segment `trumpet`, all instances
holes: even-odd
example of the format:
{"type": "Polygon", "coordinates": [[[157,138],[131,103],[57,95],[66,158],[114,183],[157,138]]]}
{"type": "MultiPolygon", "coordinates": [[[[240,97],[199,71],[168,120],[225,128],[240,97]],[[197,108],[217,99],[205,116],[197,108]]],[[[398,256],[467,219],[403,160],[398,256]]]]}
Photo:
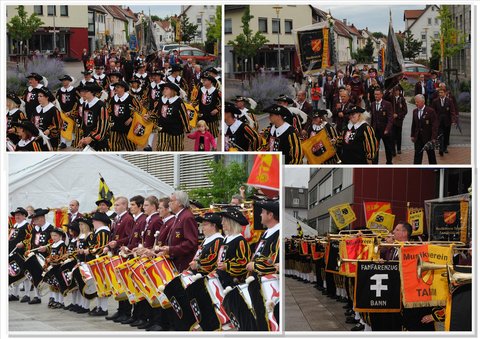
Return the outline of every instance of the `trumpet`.
{"type": "MultiPolygon", "coordinates": [[[[447,272],[446,274],[448,279],[449,289],[450,293],[452,293],[458,288],[467,284],[471,284],[472,282],[472,273],[466,273],[455,271],[455,267],[452,265],[447,265],[447,272]]],[[[471,266],[456,266],[459,267],[470,267],[471,269],[471,266]]]]}
{"type": "Polygon", "coordinates": [[[422,259],[420,255],[418,255],[417,258],[417,278],[421,278],[423,272],[431,270],[446,270],[446,265],[444,264],[437,264],[424,261],[422,259]]]}

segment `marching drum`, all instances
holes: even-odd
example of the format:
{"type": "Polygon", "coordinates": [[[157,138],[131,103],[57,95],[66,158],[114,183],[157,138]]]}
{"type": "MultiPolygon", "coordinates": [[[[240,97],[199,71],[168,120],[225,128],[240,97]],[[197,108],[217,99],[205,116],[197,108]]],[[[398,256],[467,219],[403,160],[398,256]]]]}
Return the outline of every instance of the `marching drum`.
{"type": "Polygon", "coordinates": [[[73,270],[73,276],[78,286],[80,293],[87,299],[92,299],[97,297],[97,293],[96,284],[92,272],[87,264],[82,262],[73,270]]]}
{"type": "Polygon", "coordinates": [[[274,308],[275,304],[279,299],[279,285],[278,276],[274,274],[258,277],[251,277],[247,278],[248,290],[257,322],[258,331],[279,331],[279,326],[274,315],[274,308]]]}
{"type": "Polygon", "coordinates": [[[67,259],[65,262],[56,269],[55,269],[53,273],[58,283],[59,288],[61,293],[65,296],[74,288],[77,286],[73,278],[72,272],[76,265],[76,260],[71,259],[67,259]]]}
{"type": "Polygon", "coordinates": [[[173,280],[178,273],[172,262],[168,259],[162,256],[161,256],[143,264],[143,272],[147,282],[150,286],[151,291],[155,293],[155,297],[159,300],[161,307],[166,309],[170,307],[170,303],[167,297],[164,293],[165,286],[171,281],[173,280]]]}
{"type": "Polygon", "coordinates": [[[24,268],[25,260],[23,256],[17,253],[13,253],[9,255],[9,285],[24,280],[25,277],[24,272],[24,268]]]}
{"type": "Polygon", "coordinates": [[[120,279],[119,282],[122,286],[125,292],[130,303],[131,304],[144,300],[145,298],[141,293],[141,292],[133,281],[132,276],[130,269],[130,265],[137,261],[140,258],[133,258],[116,266],[115,269],[117,275],[120,279]]]}
{"type": "Polygon", "coordinates": [[[45,259],[41,254],[37,254],[31,253],[25,261],[24,265],[25,275],[28,279],[32,281],[33,284],[37,289],[42,281],[43,267],[45,263],[45,259]]]}
{"type": "Polygon", "coordinates": [[[128,299],[127,295],[121,283],[121,278],[117,274],[116,267],[124,262],[124,259],[120,256],[116,256],[112,257],[107,257],[104,265],[107,279],[109,280],[109,283],[112,287],[112,291],[114,296],[117,301],[122,301],[128,299]]]}
{"type": "Polygon", "coordinates": [[[97,297],[109,297],[112,293],[112,289],[107,280],[104,266],[105,260],[108,257],[104,256],[92,260],[87,263],[93,276],[97,289],[97,297]]]}
{"type": "Polygon", "coordinates": [[[138,290],[153,308],[157,308],[161,306],[159,301],[156,295],[156,287],[150,283],[144,273],[145,269],[144,263],[145,264],[151,260],[148,258],[140,258],[129,265],[131,273],[132,279],[138,290]]]}
{"type": "Polygon", "coordinates": [[[228,286],[224,291],[224,297],[222,304],[231,320],[232,324],[240,331],[245,331],[258,330],[252,303],[248,289],[248,284],[245,283],[234,287],[228,286]]]}

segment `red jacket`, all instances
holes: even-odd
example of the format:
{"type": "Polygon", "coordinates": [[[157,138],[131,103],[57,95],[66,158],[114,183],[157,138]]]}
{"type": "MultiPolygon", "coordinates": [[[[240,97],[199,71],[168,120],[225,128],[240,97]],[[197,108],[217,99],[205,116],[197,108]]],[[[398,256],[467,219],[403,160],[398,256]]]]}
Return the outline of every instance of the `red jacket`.
{"type": "Polygon", "coordinates": [[[111,240],[118,242],[114,252],[118,254],[120,247],[127,245],[135,224],[134,220],[130,213],[127,211],[121,218],[112,224],[112,233],[111,240]]]}
{"type": "Polygon", "coordinates": [[[141,232],[145,229],[146,221],[146,215],[142,213],[135,222],[135,225],[132,233],[127,246],[130,250],[137,247],[141,242],[141,232]]]}
{"type": "Polygon", "coordinates": [[[216,144],[215,139],[212,134],[208,131],[207,132],[206,130],[204,134],[202,134],[199,130],[187,135],[187,137],[191,139],[195,139],[195,143],[194,148],[195,151],[199,151],[200,143],[200,137],[203,135],[204,137],[204,144],[205,148],[204,151],[209,151],[213,149],[216,149],[217,145],[216,144]]]}
{"type": "Polygon", "coordinates": [[[193,214],[188,208],[182,210],[168,232],[166,245],[169,246],[169,254],[175,265],[178,271],[182,271],[186,269],[196,253],[198,242],[198,227],[193,214]]]}
{"type": "Polygon", "coordinates": [[[155,233],[161,229],[162,223],[161,219],[158,213],[154,213],[151,217],[149,221],[147,216],[147,221],[144,229],[143,240],[143,246],[146,248],[153,248],[155,241],[155,233]]]}

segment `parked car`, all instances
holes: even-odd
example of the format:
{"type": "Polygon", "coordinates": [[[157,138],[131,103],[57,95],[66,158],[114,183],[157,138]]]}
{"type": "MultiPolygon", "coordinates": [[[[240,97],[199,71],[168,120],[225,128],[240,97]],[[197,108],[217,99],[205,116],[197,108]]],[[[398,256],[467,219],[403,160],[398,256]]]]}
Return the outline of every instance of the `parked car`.
{"type": "Polygon", "coordinates": [[[182,44],[167,44],[162,46],[162,52],[166,53],[164,54],[168,54],[172,51],[176,49],[180,49],[180,50],[184,48],[190,48],[190,46],[182,44]]]}
{"type": "MultiPolygon", "coordinates": [[[[421,64],[418,64],[410,62],[406,62],[404,65],[404,79],[405,79],[410,83],[416,83],[418,80],[420,75],[424,75],[426,81],[427,80],[431,77],[430,76],[431,69],[421,64]]],[[[436,71],[439,75],[440,77],[440,72],[436,71]]]]}
{"type": "MultiPolygon", "coordinates": [[[[179,53],[179,57],[184,61],[185,61],[189,58],[195,59],[197,63],[206,63],[213,62],[216,58],[216,56],[212,54],[207,53],[197,48],[191,47],[187,47],[189,48],[180,48],[178,49],[179,53]]],[[[172,51],[169,53],[172,53],[173,49],[172,51]]]]}

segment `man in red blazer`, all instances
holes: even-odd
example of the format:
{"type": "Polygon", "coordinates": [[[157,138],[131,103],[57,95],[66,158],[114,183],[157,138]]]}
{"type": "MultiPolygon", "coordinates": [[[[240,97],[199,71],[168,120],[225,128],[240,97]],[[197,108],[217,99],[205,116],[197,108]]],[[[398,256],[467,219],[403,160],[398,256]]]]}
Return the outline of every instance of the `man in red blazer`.
{"type": "Polygon", "coordinates": [[[180,272],[187,269],[196,252],[198,241],[198,227],[193,214],[189,208],[189,199],[187,193],[180,191],[176,191],[171,195],[169,205],[171,212],[175,214],[175,223],[171,226],[166,239],[166,246],[160,247],[161,255],[168,255],[175,265],[178,271],[180,272]]]}
{"type": "Polygon", "coordinates": [[[456,124],[458,120],[458,114],[455,109],[455,107],[452,100],[446,96],[446,89],[439,87],[438,90],[438,97],[434,99],[431,106],[435,111],[439,120],[439,135],[444,135],[440,139],[441,141],[439,155],[443,156],[444,152],[448,153],[447,148],[449,144],[450,133],[452,124],[456,124]]]}
{"type": "MultiPolygon", "coordinates": [[[[380,88],[376,88],[374,92],[375,101],[371,103],[371,125],[373,128],[378,141],[383,140],[384,145],[385,149],[386,161],[387,164],[392,164],[392,150],[391,148],[392,144],[391,139],[393,123],[393,109],[391,103],[383,99],[383,92],[380,88]]],[[[378,152],[373,162],[374,164],[378,164],[378,152]]]]}
{"type": "Polygon", "coordinates": [[[84,216],[79,212],[79,204],[78,200],[71,200],[69,204],[69,211],[68,216],[69,224],[76,219],[82,218],[84,216]]]}
{"type": "MultiPolygon", "coordinates": [[[[411,139],[414,144],[415,151],[414,160],[414,164],[422,164],[423,154],[423,149],[427,142],[431,141],[434,143],[437,137],[439,123],[437,113],[432,108],[425,105],[425,99],[423,95],[419,94],[415,96],[415,103],[416,107],[413,111],[413,116],[411,128],[411,139]]],[[[434,147],[426,150],[430,164],[436,164],[435,150],[434,147]]]]}

